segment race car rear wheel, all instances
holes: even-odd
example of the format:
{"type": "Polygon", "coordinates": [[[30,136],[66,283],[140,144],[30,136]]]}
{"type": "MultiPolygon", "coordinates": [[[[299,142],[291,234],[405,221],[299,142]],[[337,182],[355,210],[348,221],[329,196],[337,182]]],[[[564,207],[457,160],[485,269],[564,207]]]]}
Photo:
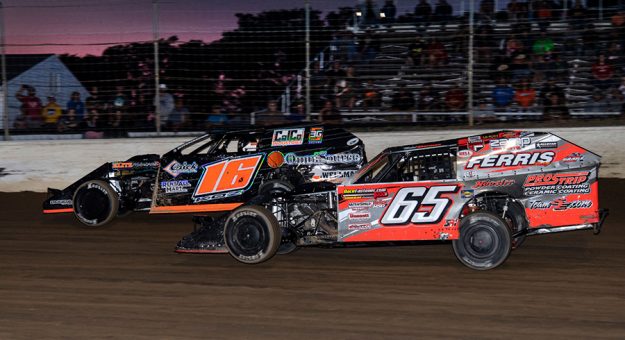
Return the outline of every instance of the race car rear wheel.
{"type": "Polygon", "coordinates": [[[511,236],[509,228],[506,222],[499,217],[489,212],[476,212],[465,217],[461,220],[460,229],[460,238],[452,242],[454,252],[459,261],[469,268],[477,270],[486,270],[495,268],[502,264],[509,256],[511,249],[511,236]]]}
{"type": "Polygon", "coordinates": [[[281,231],[278,222],[271,212],[265,208],[260,206],[244,206],[237,209],[228,217],[224,231],[224,235],[226,246],[230,254],[236,259],[241,262],[249,264],[255,264],[263,262],[274,256],[281,242],[281,231]]]}
{"type": "Polygon", "coordinates": [[[97,227],[102,226],[108,223],[117,216],[119,205],[119,199],[118,195],[111,187],[108,183],[100,180],[93,180],[84,183],[78,187],[74,194],[73,199],[74,213],[78,220],[86,226],[91,227],[97,227]]]}

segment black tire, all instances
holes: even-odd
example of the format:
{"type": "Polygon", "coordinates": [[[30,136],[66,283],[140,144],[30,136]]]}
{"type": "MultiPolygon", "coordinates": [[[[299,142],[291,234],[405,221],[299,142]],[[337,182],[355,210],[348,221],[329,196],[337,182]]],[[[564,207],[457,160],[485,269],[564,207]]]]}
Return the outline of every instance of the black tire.
{"type": "Polygon", "coordinates": [[[460,227],[460,237],[452,242],[454,252],[459,261],[469,268],[477,270],[487,270],[495,268],[502,264],[508,257],[511,251],[511,236],[509,228],[506,222],[498,216],[488,212],[476,212],[465,217],[461,220],[460,227]]]}
{"type": "Polygon", "coordinates": [[[265,208],[260,206],[244,206],[235,210],[227,219],[224,231],[224,237],[227,248],[231,256],[243,263],[250,264],[255,264],[263,262],[274,256],[281,243],[281,231],[278,222],[271,212],[265,208]]]}
{"type": "MultiPolygon", "coordinates": [[[[505,214],[504,219],[507,223],[512,234],[528,229],[528,223],[525,217],[525,212],[523,206],[514,202],[508,205],[508,209],[505,214]]],[[[518,249],[526,240],[526,235],[525,234],[512,238],[512,250],[518,249]]]]}
{"type": "Polygon", "coordinates": [[[74,213],[78,220],[84,225],[88,227],[99,227],[105,225],[114,219],[117,215],[119,207],[119,199],[118,195],[111,187],[108,183],[100,180],[92,180],[84,183],[78,187],[74,194],[73,199],[74,213]]]}

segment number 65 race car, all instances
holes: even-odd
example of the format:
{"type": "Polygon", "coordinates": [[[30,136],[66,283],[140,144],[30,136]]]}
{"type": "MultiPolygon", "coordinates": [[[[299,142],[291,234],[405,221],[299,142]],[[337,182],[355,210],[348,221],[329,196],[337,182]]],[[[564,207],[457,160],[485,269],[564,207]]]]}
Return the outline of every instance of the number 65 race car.
{"type": "Polygon", "coordinates": [[[259,191],[289,189],[306,182],[315,181],[339,181],[355,173],[366,161],[364,146],[361,140],[344,129],[310,125],[224,132],[214,132],[201,136],[179,146],[162,156],[152,154],[135,156],[125,161],[106,163],[63,190],[48,189],[49,197],[43,204],[44,213],[74,213],[80,222],[91,227],[104,225],[120,214],[135,211],[148,211],[152,213],[199,213],[229,211],[245,203],[257,195],[259,191]]]}
{"type": "Polygon", "coordinates": [[[247,204],[216,220],[204,219],[201,228],[182,239],[177,246],[177,252],[198,252],[207,234],[220,235],[228,252],[239,261],[246,263],[260,263],[279,253],[288,253],[301,246],[328,246],[407,241],[450,240],[456,256],[464,265],[477,270],[492,269],[504,263],[512,249],[519,247],[527,236],[576,230],[591,229],[598,234],[608,212],[598,207],[598,172],[601,157],[551,133],[516,131],[502,131],[440,142],[388,148],[342,184],[310,183],[293,190],[269,190],[261,193],[247,204]]]}

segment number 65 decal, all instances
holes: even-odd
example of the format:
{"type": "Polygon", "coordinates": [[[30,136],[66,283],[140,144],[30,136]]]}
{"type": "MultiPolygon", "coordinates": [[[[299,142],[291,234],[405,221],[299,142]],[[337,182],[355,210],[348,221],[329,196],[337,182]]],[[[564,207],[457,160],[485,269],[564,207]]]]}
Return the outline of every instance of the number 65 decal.
{"type": "Polygon", "coordinates": [[[248,185],[252,183],[253,177],[261,163],[263,155],[255,155],[255,156],[226,160],[202,166],[204,171],[198,183],[194,196],[199,196],[229,191],[245,189],[248,185]]]}
{"type": "Polygon", "coordinates": [[[430,224],[440,222],[445,215],[452,201],[450,198],[439,197],[443,194],[456,193],[460,187],[456,185],[449,185],[450,186],[416,187],[411,187],[403,188],[398,191],[389,207],[381,218],[380,223],[386,225],[404,225],[410,222],[416,224],[430,224]],[[418,211],[422,207],[431,207],[430,211],[418,211]]]}

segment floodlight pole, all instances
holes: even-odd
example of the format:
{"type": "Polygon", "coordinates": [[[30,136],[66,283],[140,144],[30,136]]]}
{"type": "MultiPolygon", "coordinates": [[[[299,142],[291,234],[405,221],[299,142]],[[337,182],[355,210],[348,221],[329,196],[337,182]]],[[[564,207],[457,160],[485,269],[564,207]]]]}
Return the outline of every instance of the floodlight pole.
{"type": "Polygon", "coordinates": [[[469,31],[468,54],[467,74],[468,98],[467,104],[468,122],[469,126],[474,126],[474,111],[473,102],[474,98],[473,87],[474,47],[474,0],[469,0],[469,31]]]}
{"type": "Polygon", "coordinates": [[[311,96],[310,85],[310,0],[305,0],[305,60],[305,88],[305,94],[306,121],[311,121],[311,101],[310,94],[311,96]]]}
{"type": "Polygon", "coordinates": [[[10,140],[9,131],[9,123],[8,100],[8,87],[6,71],[6,57],[5,34],[4,11],[3,3],[0,1],[0,45],[1,51],[0,60],[1,66],[2,88],[2,103],[3,117],[4,139],[6,141],[10,140]]]}
{"type": "Polygon", "coordinates": [[[158,0],[152,0],[153,8],[152,22],[153,34],[153,41],[154,63],[154,73],[155,97],[154,101],[155,107],[155,120],[157,135],[161,136],[160,135],[161,131],[160,100],[160,75],[158,35],[159,25],[159,19],[158,0]]]}

